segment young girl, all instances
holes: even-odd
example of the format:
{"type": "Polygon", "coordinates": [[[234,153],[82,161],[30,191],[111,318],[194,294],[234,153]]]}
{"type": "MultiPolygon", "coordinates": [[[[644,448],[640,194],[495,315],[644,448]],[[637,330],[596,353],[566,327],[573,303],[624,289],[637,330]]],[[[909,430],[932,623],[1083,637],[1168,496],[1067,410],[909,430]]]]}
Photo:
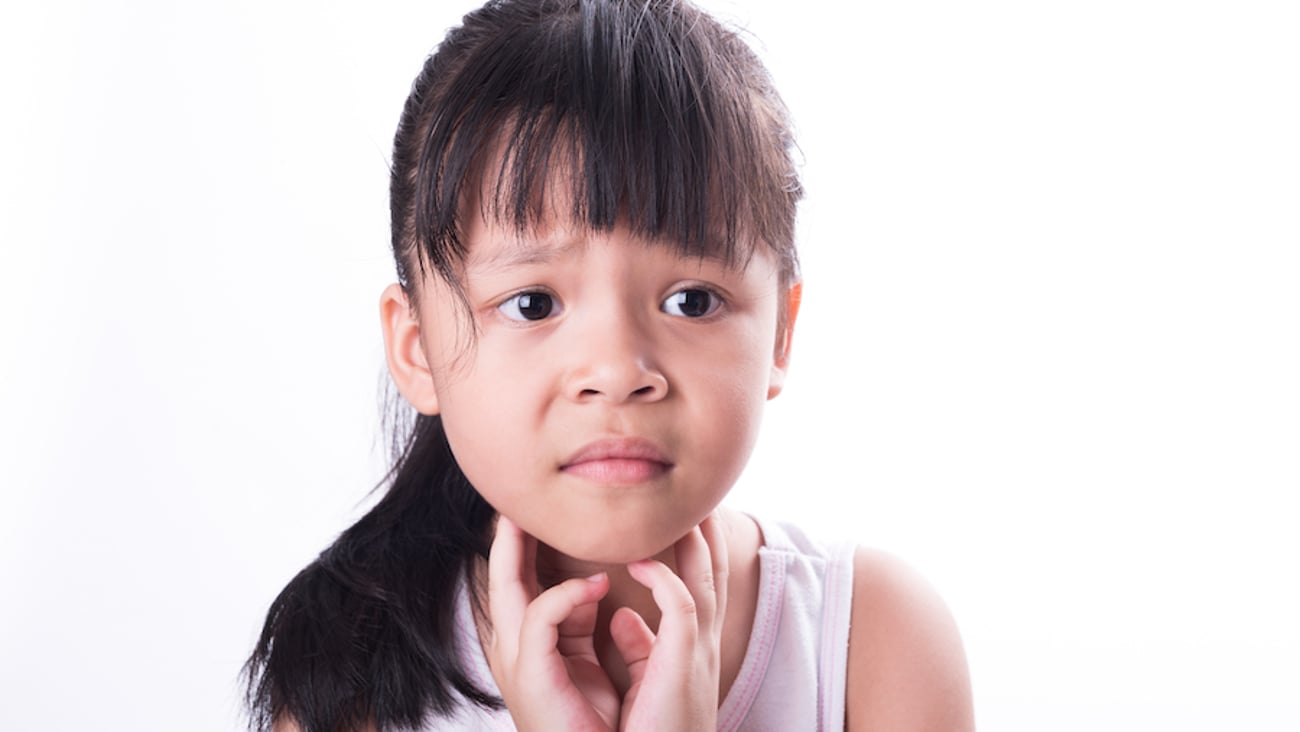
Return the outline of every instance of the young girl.
{"type": "Polygon", "coordinates": [[[687,3],[674,0],[498,0],[467,16],[446,38],[415,81],[396,134],[391,177],[392,242],[399,280],[380,299],[389,371],[416,416],[381,501],[290,583],[274,602],[248,667],[250,703],[257,728],[314,732],[409,729],[700,730],[961,730],[973,726],[965,664],[954,624],[927,586],[883,555],[812,541],[794,527],[754,519],[722,507],[754,444],[764,403],[782,390],[800,294],[794,239],[795,206],[800,196],[787,114],[756,56],[732,33],[687,3]]]}

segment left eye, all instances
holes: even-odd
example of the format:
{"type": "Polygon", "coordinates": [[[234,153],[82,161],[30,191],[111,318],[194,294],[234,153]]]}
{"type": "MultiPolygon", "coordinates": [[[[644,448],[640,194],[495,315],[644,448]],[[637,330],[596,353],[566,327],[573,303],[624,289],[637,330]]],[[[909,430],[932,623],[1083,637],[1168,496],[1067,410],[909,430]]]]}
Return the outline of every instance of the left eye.
{"type": "Polygon", "coordinates": [[[721,304],[720,299],[713,293],[708,290],[696,288],[679,290],[669,296],[661,305],[661,309],[668,314],[692,318],[698,318],[706,316],[714,312],[721,304]]]}

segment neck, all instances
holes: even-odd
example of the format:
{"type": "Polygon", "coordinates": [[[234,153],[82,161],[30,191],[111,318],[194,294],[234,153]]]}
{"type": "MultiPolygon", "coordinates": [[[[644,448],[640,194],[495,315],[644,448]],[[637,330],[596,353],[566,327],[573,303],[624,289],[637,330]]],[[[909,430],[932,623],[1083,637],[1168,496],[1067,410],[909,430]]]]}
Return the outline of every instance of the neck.
{"type": "MultiPolygon", "coordinates": [[[[588,577],[604,571],[609,577],[610,589],[600,603],[601,626],[605,626],[610,615],[619,607],[629,607],[641,615],[652,630],[657,629],[660,614],[649,589],[634,580],[624,564],[605,564],[583,560],[566,555],[544,544],[539,544],[537,551],[537,572],[539,584],[543,588],[550,587],[572,578],[588,577]]],[[[677,564],[674,549],[670,547],[650,558],[665,564],[677,574],[677,564]]]]}
{"type": "MultiPolygon", "coordinates": [[[[539,586],[546,588],[575,577],[586,577],[604,571],[609,575],[610,589],[599,605],[596,631],[594,637],[597,656],[619,692],[624,693],[628,685],[627,670],[609,635],[609,620],[618,608],[627,607],[639,613],[652,631],[657,631],[661,615],[650,591],[631,577],[625,565],[596,563],[568,556],[539,542],[536,556],[539,586]]],[[[753,616],[758,584],[757,550],[761,542],[757,527],[747,516],[720,508],[726,543],[720,550],[728,552],[730,568],[728,586],[727,616],[724,620],[722,694],[728,689],[743,657],[753,616]]],[[[487,562],[479,559],[475,572],[481,608],[487,609],[487,562]]],[[[671,546],[653,557],[677,573],[675,552],[671,546]]],[[[491,633],[489,619],[477,617],[481,640],[486,641],[491,633]]]]}
{"type": "MultiPolygon", "coordinates": [[[[620,695],[625,694],[630,683],[628,672],[621,655],[612,640],[609,629],[613,613],[621,607],[631,608],[641,616],[652,631],[657,632],[661,615],[650,591],[631,577],[624,564],[606,565],[576,559],[539,544],[537,557],[539,582],[544,588],[574,577],[587,577],[602,571],[608,573],[610,590],[598,605],[596,630],[593,638],[597,656],[620,695]]],[[[677,573],[675,551],[670,547],[654,557],[677,573]]]]}

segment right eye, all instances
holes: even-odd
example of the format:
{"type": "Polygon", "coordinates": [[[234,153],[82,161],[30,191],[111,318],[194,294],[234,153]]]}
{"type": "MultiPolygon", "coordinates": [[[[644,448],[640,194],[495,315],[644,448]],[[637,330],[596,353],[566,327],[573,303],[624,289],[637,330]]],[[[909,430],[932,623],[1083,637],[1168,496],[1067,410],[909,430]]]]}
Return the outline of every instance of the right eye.
{"type": "Polygon", "coordinates": [[[500,304],[498,308],[507,318],[517,321],[538,321],[546,318],[558,312],[558,305],[550,294],[543,292],[531,291],[515,294],[500,304]]]}

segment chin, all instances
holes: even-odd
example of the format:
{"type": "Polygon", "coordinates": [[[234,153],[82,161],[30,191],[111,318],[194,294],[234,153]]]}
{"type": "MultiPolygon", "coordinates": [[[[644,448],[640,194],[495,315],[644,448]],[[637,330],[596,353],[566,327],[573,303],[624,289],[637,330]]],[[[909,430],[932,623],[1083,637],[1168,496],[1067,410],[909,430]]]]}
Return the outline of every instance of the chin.
{"type": "Polygon", "coordinates": [[[604,537],[587,537],[579,541],[574,537],[566,537],[550,545],[553,549],[575,560],[604,565],[622,565],[641,560],[655,557],[671,547],[678,537],[667,539],[660,537],[619,535],[612,532],[604,537]]]}

